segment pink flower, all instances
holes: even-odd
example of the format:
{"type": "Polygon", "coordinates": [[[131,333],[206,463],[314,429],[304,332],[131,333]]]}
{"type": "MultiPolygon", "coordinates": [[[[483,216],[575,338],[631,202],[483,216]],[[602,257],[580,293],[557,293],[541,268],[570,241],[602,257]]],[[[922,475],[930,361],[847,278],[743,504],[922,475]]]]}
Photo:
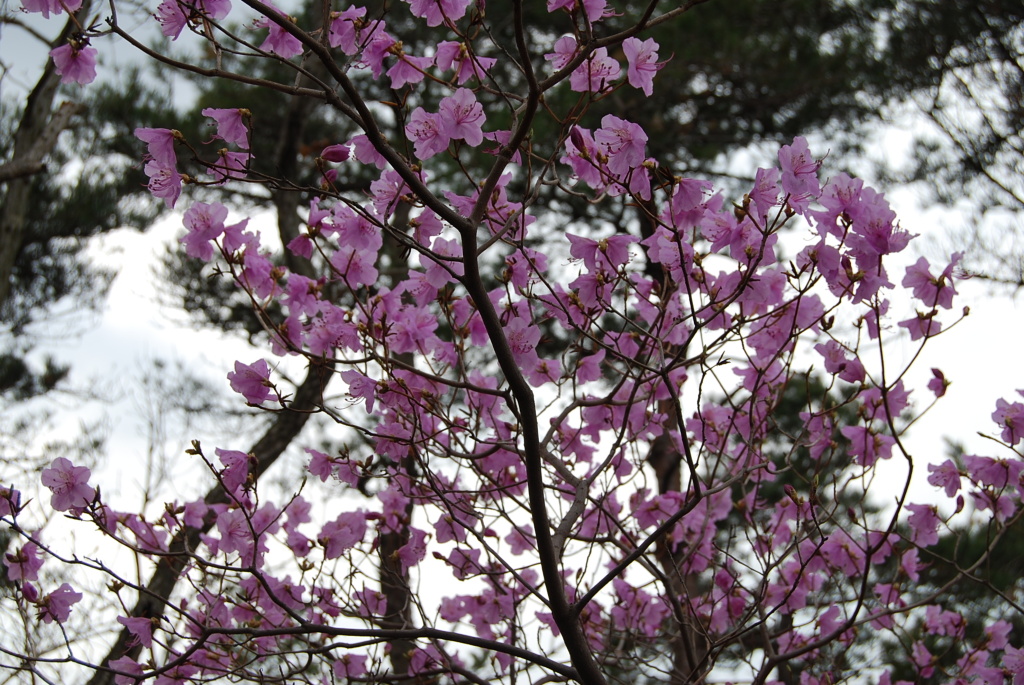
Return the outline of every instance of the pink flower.
{"type": "Polygon", "coordinates": [[[236,108],[225,109],[205,108],[200,112],[205,116],[213,118],[216,122],[218,127],[217,137],[228,143],[234,143],[243,149],[249,149],[248,130],[245,123],[245,119],[252,116],[249,110],[236,108]]]}
{"type": "Polygon", "coordinates": [[[376,396],[377,382],[354,369],[342,371],[341,376],[344,381],[349,384],[349,393],[352,397],[361,398],[365,401],[367,413],[372,413],[374,403],[376,396]]]}
{"type": "Polygon", "coordinates": [[[361,678],[367,672],[366,665],[367,658],[365,655],[346,653],[339,659],[334,661],[332,665],[332,670],[336,678],[345,680],[361,678]]]}
{"type": "Polygon", "coordinates": [[[228,379],[233,390],[244,396],[249,405],[260,405],[272,396],[272,385],[269,380],[269,366],[263,358],[250,365],[244,364],[235,360],[234,371],[227,374],[228,379]]]}
{"type": "Polygon", "coordinates": [[[406,127],[406,134],[413,141],[415,153],[418,159],[425,160],[447,149],[451,139],[442,129],[442,121],[440,115],[428,113],[421,107],[417,107],[413,112],[406,127]]]}
{"type": "Polygon", "coordinates": [[[910,514],[908,521],[911,533],[910,540],[915,544],[923,547],[927,547],[935,544],[939,541],[938,528],[941,522],[934,506],[914,504],[908,504],[906,507],[910,514]]]}
{"type": "Polygon", "coordinates": [[[309,466],[307,468],[312,475],[319,477],[322,482],[326,482],[329,477],[333,474],[334,464],[333,460],[327,454],[311,448],[307,448],[306,452],[311,455],[309,466]]]}
{"type": "Polygon", "coordinates": [[[937,487],[943,487],[947,497],[951,498],[960,490],[961,484],[961,479],[959,471],[956,465],[951,460],[947,460],[939,465],[929,464],[927,467],[930,474],[927,479],[929,483],[937,487]]]}
{"type": "MultiPolygon", "coordinates": [[[[253,26],[257,28],[269,28],[269,32],[259,49],[271,52],[285,59],[293,57],[302,53],[303,49],[301,41],[287,31],[277,22],[267,16],[257,19],[253,26]]],[[[266,3],[279,20],[287,23],[293,21],[268,1],[266,3]]]]}
{"type": "Polygon", "coordinates": [[[559,70],[565,67],[575,55],[577,51],[577,42],[575,38],[571,36],[563,36],[554,43],[554,52],[545,54],[544,58],[552,63],[554,69],[559,70]]]}
{"type": "Polygon", "coordinates": [[[55,619],[58,623],[62,623],[69,618],[72,606],[83,598],[82,593],[75,592],[69,583],[63,583],[58,589],[51,593],[39,603],[39,616],[46,623],[52,623],[55,619]]]}
{"type": "Polygon", "coordinates": [[[372,21],[369,28],[370,33],[368,37],[363,34],[362,39],[364,43],[363,52],[363,60],[370,69],[375,79],[379,79],[383,70],[384,60],[391,52],[397,41],[386,32],[383,21],[372,21]]]}
{"type": "Polygon", "coordinates": [[[218,20],[225,18],[229,14],[231,7],[231,0],[196,0],[196,7],[198,11],[213,19],[218,20]]]}
{"type": "Polygon", "coordinates": [[[4,562],[7,569],[7,578],[11,581],[31,581],[38,579],[38,572],[43,563],[43,559],[39,552],[38,546],[32,541],[28,541],[15,553],[9,553],[5,555],[4,562]]]}
{"type": "Polygon", "coordinates": [[[939,276],[932,276],[927,258],[922,257],[913,265],[907,268],[905,277],[902,282],[903,286],[912,288],[913,296],[919,300],[927,307],[941,307],[947,309],[951,309],[953,297],[956,292],[952,282],[952,272],[962,256],[961,253],[955,253],[950,263],[939,276]]]}
{"type": "Polygon", "coordinates": [[[218,447],[215,452],[225,467],[220,476],[226,490],[231,493],[236,493],[247,481],[250,468],[250,456],[246,453],[235,450],[224,450],[218,447]]]}
{"type": "Polygon", "coordinates": [[[196,202],[185,213],[183,222],[189,233],[178,240],[186,247],[186,252],[189,256],[207,261],[212,259],[214,250],[213,241],[220,237],[225,230],[224,222],[228,214],[228,209],[220,203],[208,203],[196,202]]]}
{"type": "MultiPolygon", "coordinates": [[[[1017,402],[1011,404],[1002,398],[996,401],[996,409],[992,415],[992,419],[1003,428],[1001,436],[1003,441],[1011,445],[1016,445],[1024,436],[1024,404],[1017,402]]],[[[1023,395],[1024,391],[1018,391],[1023,395]]]]}
{"type": "Polygon", "coordinates": [[[403,54],[399,54],[397,60],[387,72],[387,76],[391,79],[391,85],[392,89],[398,89],[408,84],[420,83],[425,77],[425,70],[431,67],[433,63],[433,59],[429,57],[420,57],[403,54]]]}
{"type": "Polygon", "coordinates": [[[63,13],[66,7],[67,11],[76,12],[81,6],[83,0],[72,0],[62,3],[61,0],[23,0],[22,6],[25,11],[32,13],[42,13],[45,18],[49,18],[50,14],[58,15],[63,13]]]}
{"type": "Polygon", "coordinates": [[[852,383],[857,383],[863,381],[865,377],[865,370],[860,360],[855,357],[851,359],[847,358],[845,349],[836,341],[832,340],[816,345],[814,349],[824,357],[826,373],[837,375],[843,380],[852,383]]]}
{"type": "Polygon", "coordinates": [[[130,617],[118,616],[117,621],[128,629],[129,632],[134,636],[133,643],[140,644],[144,647],[149,648],[152,644],[152,635],[154,619],[143,617],[130,617]]]}
{"type": "Polygon", "coordinates": [[[899,322],[899,327],[906,328],[910,334],[910,337],[912,341],[937,335],[941,332],[941,323],[935,319],[936,310],[931,310],[929,313],[917,312],[914,318],[899,322]]]}
{"type": "Polygon", "coordinates": [[[944,396],[950,383],[945,377],[942,371],[937,368],[932,368],[931,370],[933,377],[927,382],[927,388],[933,392],[937,398],[944,396]]]}
{"type": "Polygon", "coordinates": [[[653,92],[653,76],[666,64],[657,62],[659,44],[652,38],[642,41],[635,37],[629,37],[622,44],[623,51],[627,59],[627,80],[635,88],[641,89],[649,98],[653,92]]]}
{"type": "Polygon", "coordinates": [[[109,667],[115,671],[125,675],[114,675],[114,681],[115,685],[136,685],[140,679],[132,676],[140,676],[144,673],[142,667],[134,660],[129,657],[123,657],[109,662],[109,667]]]}
{"type": "Polygon", "coordinates": [[[158,5],[155,17],[161,28],[161,33],[173,40],[177,39],[184,27],[188,25],[188,18],[178,0],[164,0],[158,5]]]}
{"type": "Polygon", "coordinates": [[[182,178],[175,168],[164,166],[151,159],[146,165],[144,171],[149,178],[148,189],[154,197],[164,200],[168,208],[173,208],[181,192],[182,178]]]}
{"type": "Polygon", "coordinates": [[[470,79],[475,77],[482,80],[485,73],[491,69],[497,62],[496,58],[483,57],[472,55],[464,43],[453,41],[444,41],[438,44],[435,56],[435,63],[439,71],[446,71],[454,66],[456,70],[456,81],[458,85],[463,85],[470,79]]]}
{"type": "Polygon", "coordinates": [[[180,135],[177,131],[164,128],[135,128],[134,136],[147,144],[148,158],[161,167],[175,168],[177,163],[175,149],[175,139],[180,135]]]}
{"type": "Polygon", "coordinates": [[[482,124],[485,118],[482,106],[477,100],[472,91],[464,88],[458,88],[454,94],[441,100],[439,109],[440,129],[443,134],[454,140],[462,139],[472,146],[479,146],[483,139],[482,124]]]}
{"type": "Polygon", "coordinates": [[[230,179],[244,179],[248,172],[248,167],[253,156],[247,151],[233,151],[225,149],[218,150],[219,161],[209,166],[207,172],[215,178],[219,185],[230,179]]]}
{"type": "Polygon", "coordinates": [[[806,139],[802,137],[796,137],[791,145],[783,146],[778,153],[778,157],[782,173],[782,186],[784,191],[791,196],[790,201],[796,208],[796,202],[806,206],[806,201],[809,196],[818,196],[820,188],[817,173],[821,164],[812,157],[806,139]]]}
{"type": "Polygon", "coordinates": [[[14,516],[20,510],[20,492],[16,489],[0,486],[0,516],[14,516]]]}
{"type": "Polygon", "coordinates": [[[591,92],[598,93],[611,88],[613,82],[621,76],[621,68],[618,62],[609,56],[606,48],[602,47],[594,51],[570,76],[570,88],[576,92],[591,92]]]}
{"type": "Polygon", "coordinates": [[[472,0],[407,0],[410,6],[410,10],[413,15],[425,19],[428,26],[433,27],[441,25],[444,21],[453,22],[463,17],[472,0]]]}
{"type": "Polygon", "coordinates": [[[595,132],[594,137],[595,141],[605,149],[609,158],[608,167],[610,171],[618,176],[623,177],[632,169],[640,165],[645,160],[645,148],[648,138],[646,134],[639,125],[609,114],[604,116],[602,120],[602,127],[595,132]]]}
{"type": "Polygon", "coordinates": [[[367,10],[363,7],[357,7],[353,6],[332,15],[332,20],[329,30],[328,39],[331,47],[340,47],[345,54],[354,55],[359,49],[357,43],[356,24],[365,14],[367,10]]]}
{"type": "Polygon", "coordinates": [[[96,77],[96,60],[97,52],[95,48],[89,47],[83,42],[72,41],[50,51],[50,55],[53,59],[57,73],[62,76],[61,83],[77,83],[83,85],[91,83],[96,77]]]}
{"type": "Polygon", "coordinates": [[[398,556],[404,572],[420,563],[426,557],[426,532],[416,528],[411,528],[409,541],[398,550],[398,556]]]}
{"type": "Polygon", "coordinates": [[[90,471],[87,467],[75,466],[66,458],[60,457],[54,460],[49,468],[43,470],[41,476],[41,483],[52,491],[51,506],[58,511],[64,511],[86,507],[95,497],[95,489],[88,485],[90,471]]]}
{"type": "Polygon", "coordinates": [[[318,542],[325,548],[325,559],[337,559],[347,550],[362,542],[367,530],[366,514],[361,511],[343,513],[336,519],[324,525],[318,538],[318,542]]]}
{"type": "Polygon", "coordinates": [[[849,454],[855,458],[855,462],[866,468],[872,467],[878,459],[891,459],[891,451],[896,442],[891,436],[875,433],[863,426],[847,426],[840,429],[842,434],[850,441],[849,454]]]}

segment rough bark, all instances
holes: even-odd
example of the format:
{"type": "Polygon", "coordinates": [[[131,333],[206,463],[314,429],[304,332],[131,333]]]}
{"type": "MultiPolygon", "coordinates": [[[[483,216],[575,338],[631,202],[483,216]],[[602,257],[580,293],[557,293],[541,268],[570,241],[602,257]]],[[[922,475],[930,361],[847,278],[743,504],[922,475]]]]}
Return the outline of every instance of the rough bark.
{"type": "MultiPolygon", "coordinates": [[[[23,244],[30,217],[32,175],[42,170],[44,160],[56,143],[57,138],[76,110],[74,104],[66,103],[54,113],[52,108],[61,81],[52,61],[48,59],[42,75],[29,95],[13,141],[12,155],[9,162],[0,167],[0,183],[6,182],[6,193],[0,205],[0,307],[11,293],[14,263],[23,244]]],[[[85,16],[90,8],[90,0],[85,0],[75,17],[69,18],[53,45],[61,45],[77,27],[76,18],[85,16]]]]}

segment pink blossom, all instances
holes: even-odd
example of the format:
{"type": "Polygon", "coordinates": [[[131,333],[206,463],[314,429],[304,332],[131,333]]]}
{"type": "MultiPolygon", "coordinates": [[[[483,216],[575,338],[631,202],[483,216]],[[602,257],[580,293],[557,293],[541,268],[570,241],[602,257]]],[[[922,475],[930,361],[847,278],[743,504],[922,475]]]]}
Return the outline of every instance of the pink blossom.
{"type": "Polygon", "coordinates": [[[908,504],[906,507],[910,514],[907,522],[911,532],[910,541],[922,547],[927,547],[935,544],[939,541],[938,528],[941,522],[934,506],[913,504],[908,504]]]}
{"type": "Polygon", "coordinates": [[[325,548],[324,554],[326,559],[333,559],[338,558],[346,551],[362,541],[367,531],[366,514],[361,511],[343,513],[336,519],[324,525],[318,538],[318,542],[325,548]]]}
{"type": "Polygon", "coordinates": [[[231,7],[231,0],[196,0],[196,10],[215,20],[219,20],[223,19],[230,13],[231,7]]]}
{"type": "Polygon", "coordinates": [[[32,13],[42,13],[44,18],[49,18],[50,14],[58,15],[62,14],[66,10],[73,13],[80,9],[82,4],[82,0],[69,0],[62,3],[61,0],[22,0],[22,6],[25,11],[32,13]]]}
{"type": "Polygon", "coordinates": [[[149,648],[152,644],[152,634],[155,620],[147,617],[130,617],[118,616],[117,621],[128,629],[129,632],[134,636],[133,643],[140,644],[144,647],[149,648]]]}
{"type": "Polygon", "coordinates": [[[442,129],[442,120],[440,115],[428,113],[421,107],[417,107],[413,112],[406,127],[406,133],[413,142],[414,146],[414,151],[418,159],[425,160],[447,149],[451,139],[449,135],[442,129]]]}
{"type": "Polygon", "coordinates": [[[263,358],[249,365],[236,361],[234,365],[234,371],[226,374],[232,389],[242,395],[250,405],[259,405],[272,397],[272,385],[269,379],[269,366],[263,358]]]}
{"type": "Polygon", "coordinates": [[[649,97],[653,94],[653,77],[666,63],[657,63],[659,44],[652,38],[642,41],[635,37],[629,37],[622,44],[623,51],[627,59],[627,78],[630,85],[641,90],[649,97]]]}
{"type": "MultiPolygon", "coordinates": [[[[1016,445],[1024,436],[1024,404],[1017,402],[1011,404],[1002,398],[996,401],[996,409],[992,415],[992,420],[1002,427],[1001,437],[1003,441],[1011,445],[1016,445]]],[[[1024,391],[1017,391],[1023,395],[1024,391]]]]}
{"type": "Polygon", "coordinates": [[[565,67],[575,55],[577,51],[577,42],[575,38],[567,35],[559,38],[554,45],[554,52],[545,54],[544,58],[552,63],[554,69],[559,70],[565,67]]]}
{"type": "Polygon", "coordinates": [[[266,0],[265,4],[270,8],[276,19],[271,19],[269,15],[258,19],[252,24],[256,28],[269,28],[269,33],[260,46],[260,50],[266,50],[286,59],[302,54],[303,48],[301,41],[283,28],[277,20],[287,23],[292,23],[292,19],[286,15],[270,2],[266,0]]]}
{"type": "Polygon", "coordinates": [[[540,340],[541,334],[540,329],[522,318],[516,316],[505,326],[505,333],[513,355],[520,364],[531,369],[539,361],[535,349],[540,340]]]}
{"type": "Polygon", "coordinates": [[[374,403],[376,396],[377,382],[352,368],[341,373],[341,377],[349,386],[349,393],[352,397],[361,398],[365,401],[367,413],[372,413],[374,403]]]}
{"type": "Polygon", "coordinates": [[[53,59],[57,73],[62,76],[61,83],[77,83],[83,85],[91,83],[96,77],[96,64],[97,52],[95,48],[89,47],[84,43],[70,42],[50,51],[50,55],[53,59]]]}
{"type": "Polygon", "coordinates": [[[924,257],[919,258],[915,264],[907,268],[905,277],[902,282],[904,286],[912,288],[913,296],[919,300],[927,307],[934,307],[938,306],[947,309],[951,309],[953,297],[956,292],[952,282],[952,272],[956,265],[962,257],[961,253],[956,253],[948,266],[937,277],[931,274],[928,260],[924,257]]]}
{"type": "Polygon", "coordinates": [[[891,450],[895,443],[894,439],[890,436],[874,432],[863,426],[847,426],[840,429],[841,433],[850,441],[849,452],[855,459],[857,463],[866,468],[872,467],[878,459],[891,459],[891,450]]]}
{"type": "Polygon", "coordinates": [[[438,44],[435,59],[436,66],[441,71],[446,71],[454,66],[456,71],[456,83],[461,86],[472,78],[483,79],[485,75],[497,62],[497,58],[483,57],[473,55],[465,43],[453,41],[444,41],[438,44]]]}
{"type": "Polygon", "coordinates": [[[482,124],[485,118],[482,105],[477,101],[475,96],[471,90],[464,88],[458,88],[453,95],[442,99],[439,106],[440,129],[443,134],[454,140],[465,140],[468,145],[475,146],[480,145],[483,139],[482,124]]]}
{"type": "Polygon", "coordinates": [[[426,557],[426,543],[427,533],[417,528],[411,528],[409,541],[398,550],[398,557],[404,572],[417,565],[426,557]]]}
{"type": "Polygon", "coordinates": [[[43,470],[41,476],[41,483],[52,491],[51,506],[58,511],[84,508],[95,499],[95,490],[87,484],[91,473],[87,467],[81,466],[75,466],[66,458],[58,457],[51,464],[49,468],[43,470]]]}
{"type": "Polygon", "coordinates": [[[576,92],[589,92],[598,93],[611,88],[613,83],[621,76],[621,68],[618,62],[609,56],[606,48],[602,47],[597,49],[578,67],[574,70],[570,77],[570,88],[576,92]]]}
{"type": "Polygon", "coordinates": [[[1008,673],[1013,674],[1013,681],[1012,685],[1024,685],[1024,649],[1019,649],[1009,645],[1004,649],[1003,660],[1003,664],[1008,673]]]}
{"type": "Polygon", "coordinates": [[[402,53],[386,74],[391,80],[392,89],[398,89],[408,84],[415,84],[421,82],[425,77],[425,70],[431,68],[434,58],[413,56],[402,53]]]}
{"type": "Polygon", "coordinates": [[[826,373],[837,375],[843,380],[852,383],[859,383],[865,379],[865,369],[859,359],[855,356],[851,359],[847,358],[846,351],[838,342],[831,340],[825,343],[816,345],[814,349],[824,357],[826,373]]]}
{"type": "Polygon", "coordinates": [[[240,451],[217,448],[215,452],[225,468],[220,474],[221,480],[226,490],[230,493],[237,493],[246,482],[249,476],[251,460],[250,455],[240,451]]]}
{"type": "Polygon", "coordinates": [[[20,509],[21,494],[18,490],[0,485],[0,517],[5,516],[13,516],[17,514],[20,509]]]}
{"type": "Polygon", "coordinates": [[[944,396],[950,383],[945,377],[942,371],[937,368],[932,368],[931,371],[933,377],[927,382],[927,388],[933,392],[937,398],[944,396]]]}
{"type": "Polygon", "coordinates": [[[64,582],[59,588],[48,595],[39,603],[39,616],[46,623],[56,622],[62,623],[69,618],[72,606],[83,598],[82,593],[74,591],[70,584],[64,582]]]}
{"type": "Polygon", "coordinates": [[[327,454],[311,448],[307,448],[306,452],[311,455],[310,463],[307,469],[312,475],[319,477],[322,482],[326,482],[326,480],[332,476],[334,467],[334,462],[327,454]]]}
{"type": "Polygon", "coordinates": [[[328,36],[329,44],[333,47],[340,47],[345,54],[354,55],[358,50],[356,30],[356,24],[366,13],[366,7],[351,6],[342,11],[333,14],[328,36]]]}
{"type": "Polygon", "coordinates": [[[158,199],[163,199],[168,208],[173,208],[181,192],[182,178],[175,168],[164,166],[152,160],[147,162],[144,170],[149,179],[148,188],[151,194],[158,199]]]}
{"type": "Polygon", "coordinates": [[[181,3],[177,0],[163,0],[158,6],[156,12],[155,17],[161,28],[161,33],[165,36],[175,40],[179,37],[181,32],[188,24],[189,20],[181,3]]]}
{"type": "Polygon", "coordinates": [[[185,246],[187,254],[192,257],[208,261],[213,258],[214,248],[213,241],[220,237],[225,230],[224,222],[228,214],[228,209],[220,203],[211,203],[195,202],[186,212],[183,218],[184,225],[188,229],[188,233],[178,240],[185,246]]]}
{"type": "Polygon", "coordinates": [[[958,469],[952,461],[948,459],[940,465],[928,464],[927,467],[930,474],[927,479],[929,483],[937,487],[943,487],[947,497],[951,498],[960,490],[961,484],[961,477],[958,469]]]}
{"type": "Polygon", "coordinates": [[[254,548],[253,529],[247,517],[246,512],[241,509],[230,509],[219,514],[216,521],[217,528],[221,538],[219,542],[220,551],[224,553],[238,552],[242,557],[244,564],[253,562],[251,555],[254,548]]]}
{"type": "Polygon", "coordinates": [[[428,26],[435,27],[445,23],[455,22],[463,17],[472,0],[407,0],[410,6],[410,10],[413,15],[425,19],[428,26]]]}
{"type": "Polygon", "coordinates": [[[383,21],[373,21],[369,29],[370,33],[368,37],[364,36],[363,59],[367,66],[369,66],[375,79],[379,79],[383,70],[385,58],[390,54],[397,41],[386,32],[383,21]]]}
{"type": "Polygon", "coordinates": [[[234,143],[243,149],[249,149],[249,133],[244,120],[252,116],[248,109],[232,108],[228,109],[204,108],[201,113],[205,116],[213,118],[216,122],[218,127],[217,137],[228,143],[234,143]]]}
{"type": "Polygon", "coordinates": [[[134,660],[126,656],[109,662],[109,667],[122,675],[114,675],[114,681],[115,685],[136,685],[140,679],[133,676],[141,676],[144,672],[141,666],[134,660]]]}
{"type": "Polygon", "coordinates": [[[926,313],[918,312],[914,318],[899,322],[899,326],[908,330],[912,341],[937,335],[941,330],[941,323],[935,319],[936,309],[926,313]]]}
{"type": "Polygon", "coordinates": [[[7,579],[11,581],[28,581],[37,580],[39,570],[44,563],[38,547],[34,541],[28,541],[16,552],[4,555],[4,564],[7,569],[7,579]]]}
{"type": "Polygon", "coordinates": [[[608,166],[610,171],[620,177],[624,177],[629,171],[642,163],[645,158],[645,149],[648,138],[646,134],[639,125],[610,114],[604,116],[602,120],[602,128],[598,129],[594,135],[595,141],[603,147],[609,158],[608,166]]]}
{"type": "Polygon", "coordinates": [[[299,233],[297,236],[288,242],[288,251],[297,256],[308,259],[313,256],[313,243],[311,238],[309,238],[309,233],[299,233]]]}
{"type": "Polygon", "coordinates": [[[819,194],[820,187],[817,175],[820,163],[812,157],[806,139],[802,137],[795,137],[791,145],[782,146],[778,154],[782,175],[781,181],[783,190],[790,196],[790,203],[794,208],[801,207],[806,207],[808,198],[819,194]]]}
{"type": "Polygon", "coordinates": [[[176,167],[175,139],[179,136],[177,131],[164,128],[135,128],[134,133],[135,137],[146,143],[148,147],[148,153],[151,159],[163,166],[170,167],[176,167]]]}
{"type": "Polygon", "coordinates": [[[339,679],[343,679],[347,682],[351,682],[351,679],[359,679],[367,673],[366,664],[368,658],[364,655],[349,653],[345,653],[341,658],[334,661],[332,665],[332,670],[335,677],[339,679]]]}

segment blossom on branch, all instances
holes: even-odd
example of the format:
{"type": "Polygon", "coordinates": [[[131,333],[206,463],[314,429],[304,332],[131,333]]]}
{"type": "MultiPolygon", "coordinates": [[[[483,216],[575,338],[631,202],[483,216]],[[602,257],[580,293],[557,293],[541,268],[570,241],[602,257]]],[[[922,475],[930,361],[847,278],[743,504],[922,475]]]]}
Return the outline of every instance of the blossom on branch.
{"type": "Polygon", "coordinates": [[[92,502],[96,494],[94,488],[88,485],[91,472],[86,466],[75,466],[67,459],[63,457],[55,458],[50,466],[42,471],[41,482],[52,492],[51,505],[56,511],[66,511],[84,508],[92,502]]]}

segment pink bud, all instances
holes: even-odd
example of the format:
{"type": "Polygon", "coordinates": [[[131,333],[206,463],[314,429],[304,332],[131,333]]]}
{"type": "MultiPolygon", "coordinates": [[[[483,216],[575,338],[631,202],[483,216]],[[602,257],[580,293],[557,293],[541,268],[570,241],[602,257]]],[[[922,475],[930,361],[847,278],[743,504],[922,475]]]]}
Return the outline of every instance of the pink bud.
{"type": "Polygon", "coordinates": [[[322,151],[321,156],[325,161],[337,163],[346,161],[350,155],[350,151],[347,145],[340,144],[336,144],[327,147],[322,151]]]}

